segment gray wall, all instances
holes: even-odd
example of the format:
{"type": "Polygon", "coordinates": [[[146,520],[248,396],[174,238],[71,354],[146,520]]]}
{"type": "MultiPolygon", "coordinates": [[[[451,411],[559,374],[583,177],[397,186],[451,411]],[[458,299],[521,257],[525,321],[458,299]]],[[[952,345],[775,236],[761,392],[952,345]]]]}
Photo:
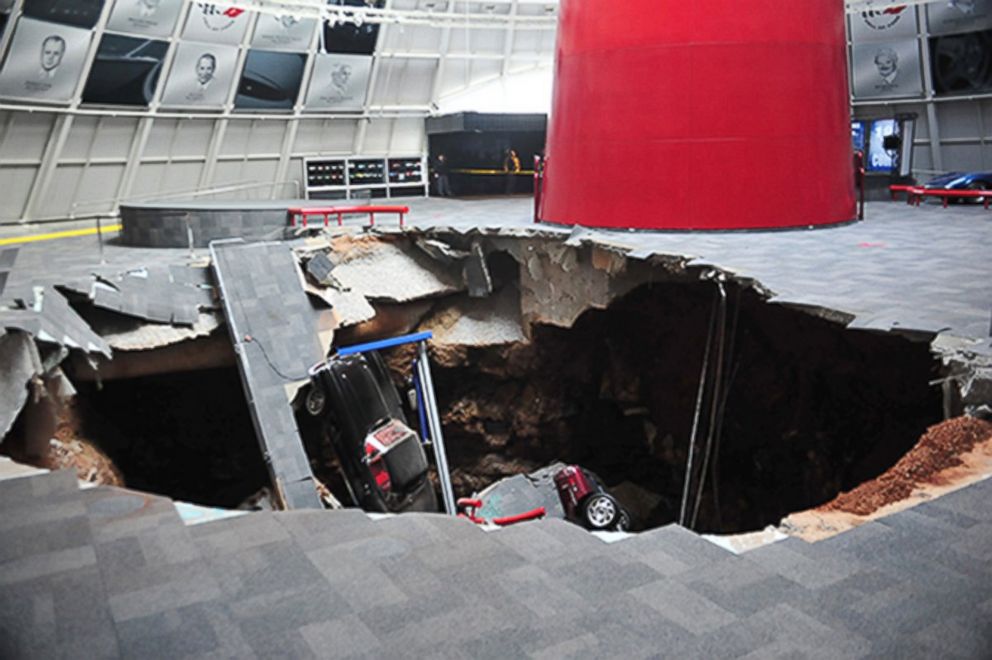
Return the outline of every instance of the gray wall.
{"type": "MultiPolygon", "coordinates": [[[[912,98],[896,99],[876,99],[852,97],[853,117],[857,119],[873,119],[890,117],[903,113],[914,113],[918,115],[914,145],[914,175],[923,181],[935,173],[959,170],[992,170],[992,93],[981,93],[964,96],[937,96],[930,66],[930,30],[927,4],[905,10],[917,13],[917,26],[908,37],[898,38],[914,41],[919,53],[922,90],[912,98]]],[[[945,11],[948,4],[945,0],[929,4],[933,7],[945,11]]],[[[988,25],[988,19],[981,19],[972,26],[978,30],[988,25]]],[[[882,42],[887,38],[880,34],[867,37],[882,42]]],[[[855,77],[854,69],[859,63],[852,62],[852,85],[855,77]]],[[[856,12],[848,18],[852,21],[859,20],[856,12]]],[[[866,43],[856,37],[854,43],[866,43]]]]}
{"type": "MultiPolygon", "coordinates": [[[[303,159],[310,156],[404,156],[424,154],[427,147],[423,120],[447,98],[504,76],[550,66],[554,47],[554,16],[544,5],[522,0],[492,0],[487,3],[435,0],[430,11],[446,13],[495,13],[548,18],[548,29],[518,30],[510,22],[498,29],[474,29],[416,24],[386,24],[380,28],[368,97],[361,114],[315,115],[304,111],[301,100],[292,113],[244,115],[229,107],[223,111],[194,113],[161,111],[155,102],[147,109],[86,107],[78,98],[64,109],[0,101],[0,224],[54,220],[114,211],[121,201],[260,183],[249,189],[209,195],[208,199],[293,197],[302,189],[303,159]]],[[[387,0],[387,9],[428,12],[419,0],[387,0]]],[[[98,42],[113,2],[108,0],[93,43],[98,42]]],[[[175,48],[180,30],[179,26],[169,41],[175,48]]],[[[0,56],[9,44],[9,28],[0,51],[0,56]]],[[[250,38],[250,29],[241,45],[244,51],[250,38]]],[[[14,6],[15,18],[21,7],[20,0],[14,6]]],[[[184,16],[192,3],[185,0],[184,16]]]]}

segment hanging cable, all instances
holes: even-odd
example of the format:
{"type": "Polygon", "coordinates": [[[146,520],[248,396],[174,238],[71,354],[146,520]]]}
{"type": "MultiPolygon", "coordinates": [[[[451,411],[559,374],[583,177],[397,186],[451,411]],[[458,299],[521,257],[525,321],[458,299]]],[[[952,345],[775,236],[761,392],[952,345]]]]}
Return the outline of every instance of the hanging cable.
{"type": "Polygon", "coordinates": [[[722,389],[723,394],[721,398],[716,427],[713,459],[711,465],[711,490],[713,497],[713,504],[716,517],[716,526],[722,529],[722,520],[719,496],[719,458],[722,436],[722,430],[726,407],[732,385],[740,368],[740,360],[735,363],[733,369],[729,368],[734,359],[741,302],[742,289],[738,286],[735,298],[733,317],[730,330],[726,364],[727,368],[727,377],[722,389]]]}
{"type": "Polygon", "coordinates": [[[714,434],[722,387],[723,368],[726,333],[727,300],[726,291],[722,281],[717,279],[717,297],[715,301],[717,308],[717,321],[716,326],[718,330],[716,337],[717,352],[710,404],[710,411],[705,444],[692,515],[689,526],[690,530],[695,528],[706,480],[714,439],[714,434]]]}
{"type": "Polygon", "coordinates": [[[679,524],[685,527],[693,468],[696,440],[706,386],[709,363],[709,359],[715,324],[716,314],[716,301],[714,300],[711,311],[710,320],[704,352],[695,406],[692,426],[690,434],[687,459],[679,517],[679,524]]]}

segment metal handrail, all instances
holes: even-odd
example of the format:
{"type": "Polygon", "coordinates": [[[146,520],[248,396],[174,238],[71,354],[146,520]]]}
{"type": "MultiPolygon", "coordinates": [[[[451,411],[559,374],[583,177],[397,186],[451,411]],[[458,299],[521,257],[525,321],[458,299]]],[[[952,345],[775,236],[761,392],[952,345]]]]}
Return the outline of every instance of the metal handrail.
{"type": "MultiPolygon", "coordinates": [[[[97,200],[76,201],[72,204],[69,219],[76,219],[79,206],[105,204],[113,202],[115,207],[119,207],[121,204],[138,201],[146,201],[165,200],[185,196],[194,197],[266,187],[292,185],[295,190],[295,195],[298,199],[300,192],[300,182],[296,180],[286,180],[277,182],[264,182],[254,181],[250,183],[217,187],[204,189],[197,188],[173,191],[164,193],[159,192],[132,196],[121,199],[116,197],[97,200]]],[[[102,214],[111,215],[116,212],[116,208],[110,211],[100,212],[102,214]]]]}

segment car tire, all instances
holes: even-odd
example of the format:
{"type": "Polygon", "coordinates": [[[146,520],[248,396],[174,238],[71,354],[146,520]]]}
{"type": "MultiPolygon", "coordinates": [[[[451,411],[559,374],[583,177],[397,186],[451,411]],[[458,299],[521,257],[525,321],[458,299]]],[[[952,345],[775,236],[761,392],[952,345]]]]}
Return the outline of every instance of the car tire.
{"type": "MultiPolygon", "coordinates": [[[[983,182],[975,181],[967,185],[967,190],[983,191],[988,189],[987,185],[983,182]]],[[[978,198],[965,198],[961,200],[966,203],[979,204],[983,204],[985,198],[980,197],[978,198]]]]}
{"type": "Polygon", "coordinates": [[[312,385],[306,396],[305,405],[307,412],[312,416],[317,417],[322,413],[326,405],[326,396],[324,392],[321,388],[312,385]]]}
{"type": "Polygon", "coordinates": [[[594,493],[583,500],[580,511],[583,524],[590,530],[598,531],[611,529],[617,524],[621,516],[621,508],[618,502],[611,496],[605,493],[594,493]]]}

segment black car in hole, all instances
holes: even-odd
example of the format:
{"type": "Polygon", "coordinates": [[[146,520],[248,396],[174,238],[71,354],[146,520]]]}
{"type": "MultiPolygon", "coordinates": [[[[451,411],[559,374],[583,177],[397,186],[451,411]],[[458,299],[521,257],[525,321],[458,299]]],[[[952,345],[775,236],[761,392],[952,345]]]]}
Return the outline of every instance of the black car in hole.
{"type": "Polygon", "coordinates": [[[339,459],[351,497],[356,505],[367,511],[399,513],[409,511],[433,512],[438,510],[437,498],[428,476],[428,460],[419,435],[408,426],[399,395],[379,354],[375,352],[334,357],[310,370],[311,384],[306,400],[307,412],[321,419],[325,437],[330,441],[339,459]]]}

